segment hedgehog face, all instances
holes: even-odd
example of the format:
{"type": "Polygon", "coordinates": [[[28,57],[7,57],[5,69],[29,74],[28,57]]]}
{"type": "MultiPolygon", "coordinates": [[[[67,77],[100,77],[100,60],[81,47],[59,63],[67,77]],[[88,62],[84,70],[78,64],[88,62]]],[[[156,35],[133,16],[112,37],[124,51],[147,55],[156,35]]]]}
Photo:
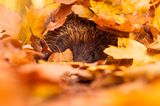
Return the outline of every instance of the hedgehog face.
{"type": "Polygon", "coordinates": [[[98,47],[100,46],[97,46],[95,41],[91,41],[93,42],[80,42],[74,43],[72,47],[71,48],[71,49],[73,53],[73,61],[81,62],[85,62],[89,63],[94,62],[98,60],[103,59],[106,57],[107,57],[107,55],[103,53],[103,49],[105,48],[104,46],[100,48],[98,47]]]}

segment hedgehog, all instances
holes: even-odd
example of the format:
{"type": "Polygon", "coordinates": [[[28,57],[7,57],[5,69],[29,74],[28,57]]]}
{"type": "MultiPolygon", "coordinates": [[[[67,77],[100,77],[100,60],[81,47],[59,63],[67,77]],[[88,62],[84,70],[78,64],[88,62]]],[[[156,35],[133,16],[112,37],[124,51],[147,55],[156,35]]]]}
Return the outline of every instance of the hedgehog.
{"type": "Polygon", "coordinates": [[[106,59],[107,55],[102,51],[110,45],[117,45],[117,38],[109,33],[101,30],[96,27],[98,26],[94,22],[78,16],[79,15],[72,14],[68,16],[66,21],[62,26],[58,28],[53,31],[48,31],[46,35],[45,36],[45,40],[52,51],[53,52],[62,52],[66,50],[68,48],[72,51],[73,55],[73,61],[78,62],[85,62],[90,63],[100,60],[106,59]]]}

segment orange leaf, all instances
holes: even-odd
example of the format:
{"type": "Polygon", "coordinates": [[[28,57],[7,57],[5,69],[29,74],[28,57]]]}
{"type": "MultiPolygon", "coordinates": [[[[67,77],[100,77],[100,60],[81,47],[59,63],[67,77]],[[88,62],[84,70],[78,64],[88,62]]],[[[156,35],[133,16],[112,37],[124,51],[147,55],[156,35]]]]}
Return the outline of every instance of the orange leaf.
{"type": "Polygon", "coordinates": [[[69,62],[73,61],[73,55],[71,50],[70,49],[66,49],[64,52],[60,53],[54,53],[49,57],[48,61],[53,62],[69,62]]]}
{"type": "Polygon", "coordinates": [[[115,29],[121,31],[127,32],[131,32],[132,31],[132,27],[131,23],[127,20],[123,23],[121,25],[116,23],[114,20],[108,20],[104,19],[101,17],[94,16],[93,18],[94,22],[98,24],[100,27],[105,28],[105,27],[115,29]]]}

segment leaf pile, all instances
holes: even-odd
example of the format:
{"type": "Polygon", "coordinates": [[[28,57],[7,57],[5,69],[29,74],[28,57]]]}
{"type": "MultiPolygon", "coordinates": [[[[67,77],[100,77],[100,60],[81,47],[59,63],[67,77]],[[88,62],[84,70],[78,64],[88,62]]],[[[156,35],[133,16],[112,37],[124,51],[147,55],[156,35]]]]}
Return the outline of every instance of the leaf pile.
{"type": "Polygon", "coordinates": [[[1,14],[0,19],[0,106],[79,106],[129,106],[127,105],[136,106],[159,106],[160,104],[159,100],[160,96],[160,36],[159,38],[160,30],[160,0],[4,0],[0,2],[0,10],[1,14]],[[80,17],[93,21],[97,24],[97,28],[108,32],[118,37],[118,46],[110,46],[103,51],[109,56],[105,59],[91,64],[80,62],[73,62],[73,55],[71,50],[67,48],[64,52],[58,53],[52,53],[44,39],[44,36],[48,30],[54,30],[64,24],[68,15],[73,13],[76,14],[80,17]]]}

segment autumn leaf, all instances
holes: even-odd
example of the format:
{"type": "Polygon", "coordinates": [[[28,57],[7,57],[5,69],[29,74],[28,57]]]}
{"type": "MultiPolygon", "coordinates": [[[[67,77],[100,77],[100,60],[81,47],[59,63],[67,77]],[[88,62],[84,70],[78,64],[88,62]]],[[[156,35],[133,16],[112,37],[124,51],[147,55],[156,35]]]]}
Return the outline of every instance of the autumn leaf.
{"type": "MultiPolygon", "coordinates": [[[[38,64],[27,64],[22,66],[18,69],[18,73],[19,72],[23,75],[30,75],[32,73],[37,73],[37,77],[40,77],[41,79],[45,79],[55,83],[59,83],[64,79],[65,75],[65,74],[72,75],[77,75],[75,74],[79,75],[77,74],[81,75],[81,73],[85,73],[83,75],[89,76],[87,75],[90,73],[85,72],[81,72],[81,70],[79,69],[75,69],[68,65],[64,63],[65,64],[61,63],[42,63],[38,64]]],[[[69,75],[68,77],[70,77],[69,75]]]]}
{"type": "Polygon", "coordinates": [[[71,5],[62,5],[52,13],[51,18],[52,21],[50,21],[46,28],[45,32],[42,34],[44,35],[49,31],[47,30],[52,30],[52,31],[58,28],[64,24],[66,20],[68,15],[72,13],[71,10],[71,5]]]}
{"type": "Polygon", "coordinates": [[[70,49],[66,49],[64,52],[58,53],[52,53],[49,58],[48,61],[51,62],[72,62],[73,60],[73,54],[71,50],[70,49]]]}
{"type": "Polygon", "coordinates": [[[104,52],[109,55],[116,59],[133,59],[133,66],[140,65],[142,65],[148,63],[152,61],[153,61],[155,60],[148,55],[147,54],[147,47],[146,47],[142,44],[134,40],[126,38],[119,38],[118,41],[118,47],[113,46],[109,46],[111,47],[105,49],[104,52]]]}
{"type": "Polygon", "coordinates": [[[106,3],[102,1],[100,2],[96,2],[92,0],[90,0],[91,10],[93,10],[96,15],[106,20],[113,20],[118,24],[123,24],[126,20],[126,18],[125,17],[121,15],[117,15],[117,14],[121,14],[120,10],[118,6],[113,6],[106,3]]]}
{"type": "Polygon", "coordinates": [[[0,6],[0,10],[1,14],[0,19],[0,33],[1,31],[0,37],[2,37],[2,35],[6,34],[11,36],[15,36],[13,37],[17,36],[18,32],[19,33],[21,21],[21,18],[17,13],[10,10],[1,5],[0,6]]]}
{"type": "Polygon", "coordinates": [[[128,21],[128,20],[124,22],[124,23],[120,25],[118,24],[113,20],[107,20],[102,17],[99,17],[95,15],[93,18],[94,22],[97,23],[100,28],[106,30],[106,32],[108,28],[113,29],[124,32],[132,32],[133,30],[132,24],[128,21]]]}
{"type": "Polygon", "coordinates": [[[25,91],[27,90],[23,85],[13,73],[13,69],[12,69],[13,67],[8,66],[8,68],[3,68],[6,67],[5,64],[0,63],[1,65],[0,64],[1,68],[0,73],[1,73],[0,78],[0,105],[3,106],[12,106],[13,104],[17,106],[27,106],[28,102],[26,105],[26,101],[29,102],[29,100],[27,99],[23,99],[28,96],[26,95],[25,91]]]}
{"type": "Polygon", "coordinates": [[[66,4],[69,5],[67,4],[71,4],[75,2],[77,0],[55,0],[55,2],[66,4]]]}
{"type": "Polygon", "coordinates": [[[153,26],[156,27],[160,32],[160,6],[158,6],[155,12],[155,15],[153,19],[153,26]]]}
{"type": "Polygon", "coordinates": [[[0,4],[2,4],[6,7],[12,10],[12,11],[16,11],[17,12],[21,15],[22,15],[22,18],[24,14],[25,16],[25,8],[30,6],[31,4],[31,0],[0,0],[0,4]]]}
{"type": "Polygon", "coordinates": [[[1,47],[0,54],[0,60],[2,61],[6,61],[13,65],[20,65],[29,63],[33,63],[35,62],[34,57],[35,53],[36,54],[33,50],[33,52],[23,50],[22,45],[19,40],[15,39],[16,38],[7,37],[0,41],[0,49],[1,47]]]}
{"type": "Polygon", "coordinates": [[[136,12],[140,13],[144,13],[148,11],[150,7],[150,6],[149,2],[150,4],[150,0],[133,0],[135,1],[131,0],[122,0],[121,3],[123,11],[123,13],[127,14],[136,12]]]}
{"type": "Polygon", "coordinates": [[[54,0],[31,0],[33,5],[33,7],[38,9],[43,8],[48,11],[52,11],[56,9],[60,6],[60,3],[55,3],[54,0]]]}
{"type": "Polygon", "coordinates": [[[92,19],[93,15],[93,14],[88,8],[81,5],[76,5],[76,4],[72,6],[72,11],[76,14],[77,14],[81,17],[85,18],[92,19]]]}
{"type": "Polygon", "coordinates": [[[19,33],[18,38],[22,40],[23,41],[23,45],[24,44],[30,43],[30,38],[32,34],[31,32],[32,30],[33,34],[40,38],[44,37],[43,36],[42,34],[45,28],[47,19],[48,19],[49,15],[49,13],[43,9],[39,9],[31,8],[27,10],[27,14],[26,23],[24,20],[24,23],[22,23],[21,29],[19,33]]]}
{"type": "Polygon", "coordinates": [[[91,5],[90,9],[96,14],[93,18],[93,21],[98,24],[101,28],[105,30],[107,28],[115,29],[119,31],[129,32],[133,31],[133,27],[131,23],[124,15],[121,11],[121,9],[118,4],[114,6],[104,2],[105,1],[101,1],[97,2],[92,0],[90,0],[90,5],[91,5]]]}

